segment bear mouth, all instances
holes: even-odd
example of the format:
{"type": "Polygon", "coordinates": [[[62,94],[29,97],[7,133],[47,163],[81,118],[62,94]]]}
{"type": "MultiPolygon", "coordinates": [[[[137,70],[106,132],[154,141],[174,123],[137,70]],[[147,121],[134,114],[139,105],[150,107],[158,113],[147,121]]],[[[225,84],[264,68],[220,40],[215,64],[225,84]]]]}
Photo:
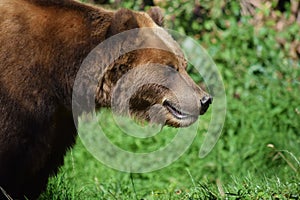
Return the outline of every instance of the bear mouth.
{"type": "Polygon", "coordinates": [[[177,108],[176,107],[176,106],[169,101],[167,100],[166,99],[163,103],[163,105],[168,111],[170,113],[177,119],[180,120],[185,120],[193,118],[197,118],[198,116],[193,115],[183,111],[181,111],[177,108]]]}

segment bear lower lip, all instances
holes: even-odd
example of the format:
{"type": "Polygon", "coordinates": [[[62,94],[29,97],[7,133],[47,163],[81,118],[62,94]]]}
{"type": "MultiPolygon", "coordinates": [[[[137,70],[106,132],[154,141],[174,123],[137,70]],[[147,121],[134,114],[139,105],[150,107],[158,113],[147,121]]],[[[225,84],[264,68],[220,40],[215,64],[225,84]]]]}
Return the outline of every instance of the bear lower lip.
{"type": "Polygon", "coordinates": [[[166,99],[163,103],[163,106],[176,118],[180,120],[191,118],[191,117],[193,118],[196,116],[180,111],[168,101],[166,99]]]}

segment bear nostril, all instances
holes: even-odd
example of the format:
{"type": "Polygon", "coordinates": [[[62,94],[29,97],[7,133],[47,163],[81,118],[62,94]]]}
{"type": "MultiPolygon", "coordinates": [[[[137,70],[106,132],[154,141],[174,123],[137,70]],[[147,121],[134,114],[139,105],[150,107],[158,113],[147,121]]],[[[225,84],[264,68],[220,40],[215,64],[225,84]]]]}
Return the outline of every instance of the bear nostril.
{"type": "Polygon", "coordinates": [[[209,96],[205,96],[200,100],[201,106],[200,115],[203,115],[207,110],[209,106],[212,102],[213,101],[213,97],[209,96]]]}
{"type": "Polygon", "coordinates": [[[213,97],[209,96],[204,96],[200,101],[202,106],[207,106],[212,103],[213,99],[213,97]]]}

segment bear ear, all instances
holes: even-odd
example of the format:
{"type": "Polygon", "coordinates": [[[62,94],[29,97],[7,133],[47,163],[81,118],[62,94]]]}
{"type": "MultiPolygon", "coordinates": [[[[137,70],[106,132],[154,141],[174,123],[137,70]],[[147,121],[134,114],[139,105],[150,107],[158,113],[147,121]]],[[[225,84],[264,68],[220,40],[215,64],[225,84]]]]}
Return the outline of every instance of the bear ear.
{"type": "Polygon", "coordinates": [[[109,35],[111,36],[122,32],[128,30],[136,28],[138,28],[138,24],[134,14],[133,11],[126,9],[120,9],[114,14],[109,30],[109,35]]]}
{"type": "Polygon", "coordinates": [[[147,13],[153,20],[157,25],[162,26],[163,26],[164,22],[164,18],[163,13],[161,9],[162,8],[160,8],[156,6],[157,7],[151,7],[147,12],[147,13]]]}

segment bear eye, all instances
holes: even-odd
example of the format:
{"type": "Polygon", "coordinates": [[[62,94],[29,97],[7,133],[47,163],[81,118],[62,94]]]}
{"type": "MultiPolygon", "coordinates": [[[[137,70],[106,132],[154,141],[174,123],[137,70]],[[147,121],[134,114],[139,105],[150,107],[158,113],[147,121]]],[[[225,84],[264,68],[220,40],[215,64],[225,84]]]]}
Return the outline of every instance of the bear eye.
{"type": "Polygon", "coordinates": [[[173,65],[174,64],[169,64],[168,66],[173,69],[177,71],[178,72],[180,70],[173,65]]]}

